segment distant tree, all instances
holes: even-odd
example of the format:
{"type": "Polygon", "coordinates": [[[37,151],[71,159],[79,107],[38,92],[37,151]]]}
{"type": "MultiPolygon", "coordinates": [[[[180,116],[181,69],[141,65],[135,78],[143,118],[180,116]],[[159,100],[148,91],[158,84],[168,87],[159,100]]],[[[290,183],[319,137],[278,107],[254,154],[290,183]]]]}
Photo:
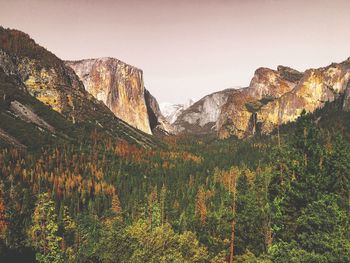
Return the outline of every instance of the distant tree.
{"type": "Polygon", "coordinates": [[[161,213],[161,223],[162,227],[164,225],[165,215],[165,205],[167,189],[165,185],[163,183],[162,189],[161,187],[160,197],[161,213]]]}
{"type": "Polygon", "coordinates": [[[156,185],[148,196],[148,204],[149,222],[149,223],[152,228],[153,222],[154,224],[153,220],[155,215],[154,214],[155,211],[153,210],[157,210],[158,206],[157,208],[158,198],[157,188],[156,185]]]}
{"type": "Polygon", "coordinates": [[[225,171],[221,173],[218,173],[218,177],[217,180],[222,183],[225,188],[227,189],[231,196],[231,211],[232,215],[231,224],[231,231],[230,250],[230,257],[229,262],[232,263],[234,258],[235,252],[235,237],[236,215],[236,207],[237,195],[236,197],[237,191],[237,183],[240,173],[240,171],[238,167],[232,167],[227,171],[225,171]]]}
{"type": "Polygon", "coordinates": [[[198,191],[196,197],[196,213],[199,214],[201,223],[203,226],[206,222],[207,214],[208,213],[207,209],[207,205],[206,203],[208,198],[212,197],[214,193],[213,192],[209,190],[205,191],[203,187],[204,186],[201,186],[198,191]]]}
{"type": "Polygon", "coordinates": [[[5,203],[3,198],[1,188],[0,191],[0,240],[4,240],[6,236],[7,225],[8,225],[6,213],[6,208],[5,203]]]}

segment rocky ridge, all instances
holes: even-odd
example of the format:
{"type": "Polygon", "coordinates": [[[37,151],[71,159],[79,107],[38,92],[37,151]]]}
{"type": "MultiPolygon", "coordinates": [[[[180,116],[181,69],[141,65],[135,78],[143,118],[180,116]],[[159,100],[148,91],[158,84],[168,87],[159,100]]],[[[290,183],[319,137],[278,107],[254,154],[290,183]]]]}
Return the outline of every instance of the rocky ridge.
{"type": "Polygon", "coordinates": [[[339,98],[343,100],[343,110],[350,110],[350,59],[340,63],[334,63],[326,67],[315,69],[310,69],[303,72],[284,66],[280,66],[275,70],[264,68],[257,68],[248,88],[230,89],[208,95],[195,103],[190,107],[179,114],[173,124],[177,134],[206,134],[216,132],[220,138],[235,136],[239,138],[244,138],[258,134],[268,134],[279,125],[295,121],[304,109],[308,113],[324,106],[326,102],[331,102],[339,98]]]}
{"type": "MultiPolygon", "coordinates": [[[[29,122],[39,128],[40,132],[49,133],[62,130],[65,126],[65,132],[70,133],[68,128],[72,124],[75,130],[83,126],[95,127],[104,131],[117,139],[124,139],[148,147],[154,144],[153,140],[144,133],[133,128],[113,114],[105,104],[86,91],[84,86],[75,72],[56,56],[39,45],[26,34],[20,31],[0,27],[0,94],[3,99],[0,104],[0,118],[27,129],[31,127],[20,122],[29,122]],[[46,107],[41,106],[40,104],[46,105],[46,107]]],[[[3,132],[8,137],[13,135],[16,130],[2,120],[0,126],[3,132]]],[[[20,137],[13,137],[20,141],[20,137]]],[[[66,133],[63,137],[69,137],[66,133]]],[[[146,115],[147,110],[145,105],[146,115]]]]}
{"type": "Polygon", "coordinates": [[[254,133],[268,134],[279,125],[294,121],[298,118],[303,110],[307,112],[313,112],[318,108],[322,108],[326,102],[330,102],[342,96],[344,103],[343,109],[348,109],[349,101],[350,60],[338,64],[334,63],[327,67],[315,69],[309,69],[302,73],[292,69],[280,66],[276,71],[262,69],[258,69],[249,87],[241,90],[236,94],[231,95],[227,102],[222,108],[218,124],[219,128],[219,138],[226,138],[233,135],[242,138],[256,134],[254,133]]]}

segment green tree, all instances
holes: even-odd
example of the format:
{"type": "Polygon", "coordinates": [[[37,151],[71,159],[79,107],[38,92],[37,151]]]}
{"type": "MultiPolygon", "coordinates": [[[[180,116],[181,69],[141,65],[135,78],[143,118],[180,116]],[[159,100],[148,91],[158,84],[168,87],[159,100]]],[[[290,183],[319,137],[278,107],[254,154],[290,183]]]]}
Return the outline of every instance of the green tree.
{"type": "Polygon", "coordinates": [[[131,245],[132,253],[128,261],[134,263],[138,262],[157,263],[161,262],[166,263],[166,262],[191,263],[201,263],[208,262],[208,254],[206,248],[200,245],[193,232],[187,231],[182,234],[175,233],[169,224],[163,224],[165,225],[151,228],[145,221],[139,221],[126,228],[126,236],[131,239],[132,243],[131,245]]]}
{"type": "Polygon", "coordinates": [[[129,258],[131,257],[131,251],[132,243],[130,237],[126,233],[125,229],[126,225],[121,221],[116,218],[112,224],[107,224],[102,228],[100,236],[97,243],[95,243],[95,250],[96,256],[101,262],[108,263],[120,262],[121,263],[125,262],[129,262],[129,258]]]}
{"type": "Polygon", "coordinates": [[[33,246],[37,251],[36,258],[39,262],[49,263],[50,262],[62,262],[62,252],[60,249],[60,243],[63,238],[58,236],[58,230],[57,215],[55,209],[55,204],[50,198],[48,193],[44,193],[39,195],[33,215],[32,222],[32,227],[30,228],[30,232],[31,242],[33,246]]]}

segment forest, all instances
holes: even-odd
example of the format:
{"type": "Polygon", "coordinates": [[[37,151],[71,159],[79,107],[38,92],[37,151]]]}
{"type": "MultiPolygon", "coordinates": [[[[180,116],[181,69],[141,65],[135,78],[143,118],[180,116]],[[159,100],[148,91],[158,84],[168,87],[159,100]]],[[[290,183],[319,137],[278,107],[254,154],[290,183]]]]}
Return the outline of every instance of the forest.
{"type": "Polygon", "coordinates": [[[22,149],[3,146],[0,150],[0,262],[211,262],[350,262],[350,171],[349,114],[338,111],[337,104],[333,103],[313,114],[304,114],[294,123],[282,126],[270,136],[257,136],[243,140],[232,138],[221,141],[212,136],[202,137],[167,136],[162,138],[162,143],[152,148],[144,148],[122,140],[114,140],[98,130],[92,130],[78,141],[51,143],[39,148],[22,149]]]}

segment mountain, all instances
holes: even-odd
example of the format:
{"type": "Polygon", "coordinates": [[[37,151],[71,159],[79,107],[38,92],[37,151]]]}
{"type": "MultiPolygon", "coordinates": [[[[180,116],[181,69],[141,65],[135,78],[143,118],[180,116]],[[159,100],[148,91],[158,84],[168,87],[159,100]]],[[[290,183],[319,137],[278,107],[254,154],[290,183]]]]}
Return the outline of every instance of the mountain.
{"type": "Polygon", "coordinates": [[[343,110],[349,110],[349,89],[350,67],[350,59],[338,64],[334,63],[326,67],[315,69],[309,69],[302,73],[286,67],[279,66],[277,71],[269,69],[258,69],[255,74],[248,88],[243,89],[233,95],[232,93],[222,108],[218,123],[219,137],[226,138],[233,135],[241,138],[253,135],[257,133],[265,134],[270,132],[279,125],[294,121],[298,118],[303,110],[307,112],[314,112],[315,110],[324,106],[326,102],[331,102],[338,98],[343,99],[343,110]]]}
{"type": "Polygon", "coordinates": [[[293,89],[297,81],[301,78],[302,73],[287,67],[279,66],[277,71],[266,68],[259,68],[255,73],[249,87],[245,88],[235,88],[223,90],[206,96],[195,103],[190,107],[179,114],[173,124],[176,133],[189,134],[197,134],[218,133],[223,138],[235,135],[241,138],[248,136],[251,131],[251,108],[259,107],[261,103],[266,103],[293,89]]]}
{"type": "Polygon", "coordinates": [[[128,123],[132,126],[150,134],[152,133],[147,113],[147,108],[145,100],[145,91],[143,83],[143,75],[142,71],[125,63],[113,58],[102,58],[98,59],[89,59],[77,61],[67,61],[66,65],[73,69],[84,85],[85,89],[97,99],[101,101],[118,117],[128,123]]]}
{"type": "Polygon", "coordinates": [[[216,123],[220,114],[221,108],[226,101],[230,94],[237,91],[234,89],[228,89],[213,93],[204,97],[187,108],[182,110],[178,114],[173,124],[175,130],[177,134],[197,134],[216,133],[217,129],[216,123]]]}
{"type": "Polygon", "coordinates": [[[225,103],[223,104],[217,124],[219,135],[222,138],[228,137],[234,135],[240,138],[246,137],[254,134],[256,128],[254,125],[255,112],[260,109],[263,105],[280,97],[293,89],[302,77],[302,73],[287,67],[279,66],[277,70],[278,71],[266,68],[260,68],[256,70],[249,87],[240,89],[230,94],[225,103]]]}
{"type": "Polygon", "coordinates": [[[323,106],[327,101],[342,100],[344,110],[350,110],[350,60],[316,69],[311,69],[301,72],[288,67],[280,66],[275,70],[264,68],[257,69],[248,88],[228,89],[208,95],[190,106],[163,104],[159,106],[158,101],[144,88],[142,71],[117,59],[111,58],[103,58],[64,62],[53,54],[37,44],[25,33],[15,30],[4,29],[0,27],[0,61],[2,93],[2,117],[5,121],[0,124],[1,141],[18,145],[27,145],[20,140],[25,138],[13,136],[16,132],[8,126],[11,118],[18,123],[30,123],[36,127],[34,134],[45,131],[47,140],[49,134],[64,138],[73,138],[72,130],[79,135],[79,127],[86,125],[108,131],[111,135],[146,145],[151,145],[153,140],[145,135],[155,133],[200,134],[217,133],[221,139],[233,136],[244,138],[259,133],[264,134],[269,133],[278,126],[296,120],[303,110],[310,113],[323,106]],[[14,96],[15,89],[20,99],[14,96]],[[29,96],[36,98],[35,103],[29,96]]]}
{"type": "Polygon", "coordinates": [[[326,102],[331,102],[340,98],[343,104],[343,110],[350,110],[350,59],[340,63],[334,63],[326,67],[315,69],[310,69],[303,72],[284,66],[278,66],[276,71],[265,67],[257,69],[248,87],[244,88],[223,90],[206,96],[178,114],[173,124],[175,132],[179,134],[200,134],[217,133],[220,138],[235,136],[239,138],[245,138],[257,134],[268,134],[279,125],[294,121],[299,117],[302,111],[311,112],[323,107],[326,102]]]}
{"type": "Polygon", "coordinates": [[[194,101],[191,99],[189,99],[186,103],[182,104],[175,104],[164,102],[160,104],[160,108],[163,115],[168,121],[170,124],[174,123],[179,115],[186,109],[192,105],[193,105],[194,101]]]}
{"type": "Polygon", "coordinates": [[[0,88],[2,100],[0,129],[2,141],[12,142],[12,144],[17,144],[15,140],[24,145],[34,145],[36,140],[32,141],[28,138],[35,138],[37,133],[47,133],[54,137],[56,131],[65,138],[71,138],[80,133],[87,133],[82,129],[100,129],[117,139],[123,139],[149,147],[155,143],[154,139],[137,130],[118,118],[101,102],[94,98],[90,93],[86,91],[83,84],[71,68],[65,65],[65,63],[53,54],[37,44],[25,33],[0,27],[0,56],[1,84],[0,88]],[[33,134],[29,134],[28,122],[35,131],[33,134]],[[14,128],[22,127],[22,133],[14,128]]]}
{"type": "Polygon", "coordinates": [[[171,132],[171,128],[162,115],[159,109],[158,103],[154,97],[145,89],[143,81],[143,71],[114,58],[99,58],[97,59],[88,59],[76,61],[66,61],[65,64],[74,70],[84,84],[85,89],[97,99],[101,101],[119,118],[123,120],[132,126],[146,133],[151,134],[154,129],[161,130],[165,132],[171,132]]]}

